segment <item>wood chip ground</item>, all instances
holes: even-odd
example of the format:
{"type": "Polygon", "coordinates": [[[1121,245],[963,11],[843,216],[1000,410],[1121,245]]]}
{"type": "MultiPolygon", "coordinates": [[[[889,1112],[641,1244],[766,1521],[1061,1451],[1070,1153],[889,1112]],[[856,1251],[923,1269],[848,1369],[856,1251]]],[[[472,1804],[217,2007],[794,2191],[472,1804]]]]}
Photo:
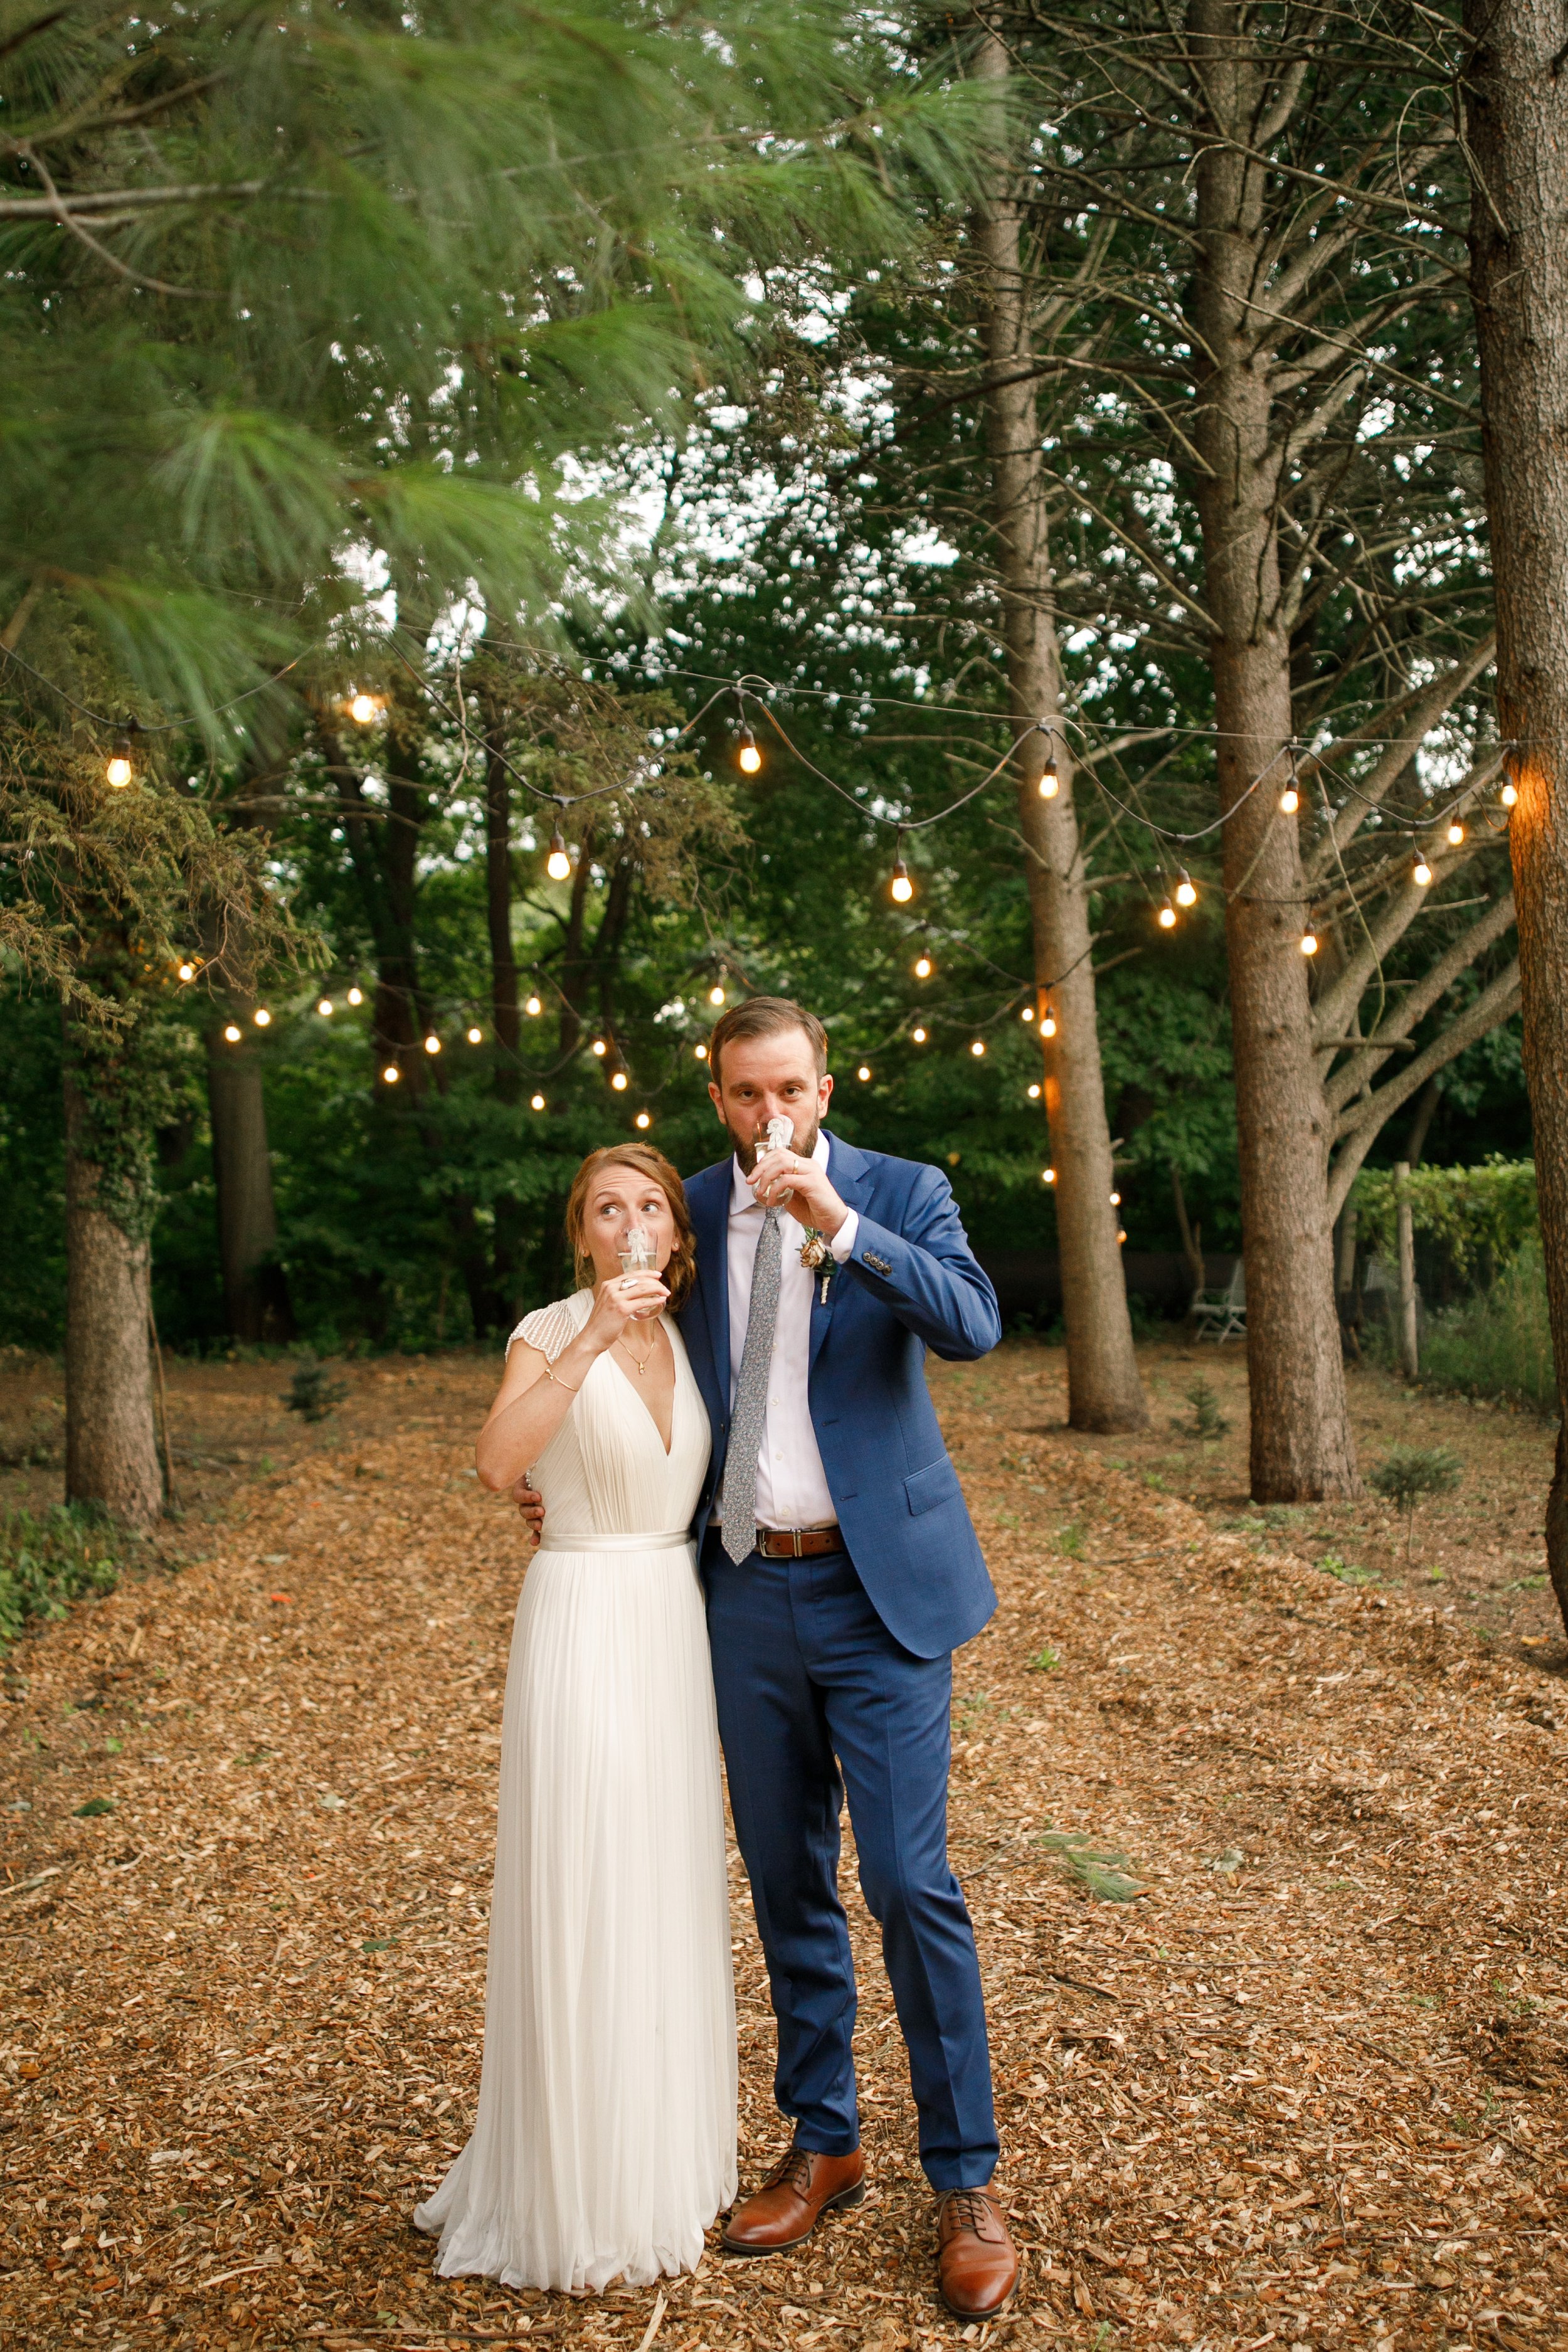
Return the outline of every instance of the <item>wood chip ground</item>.
{"type": "MultiPolygon", "coordinates": [[[[171,1398],[186,1515],[150,1569],[12,1653],[5,1712],[0,2342],[16,2346],[441,2347],[509,2341],[663,2347],[1068,2345],[1540,2347],[1568,2342],[1568,1969],[1563,1870],[1568,1661],[1539,1582],[1539,1526],[1552,1435],[1536,1421],[1424,1398],[1369,1373],[1353,1384],[1362,1443],[1452,1442],[1468,1465],[1461,1492],[1420,1518],[1408,1570],[1402,1529],[1374,1503],[1272,1515],[1245,1502],[1245,1403],[1234,1353],[1147,1350],[1154,1426],[1131,1442],[1068,1437],[1059,1354],[1015,1341],[978,1368],[933,1368],[933,1384],[1003,1600],[994,1624],[959,1660],[952,1818],[953,1855],[974,1914],[990,2005],[1006,2199],[1026,2260],[1016,2306],[997,2326],[961,2331],[939,2306],[902,2053],[868,1918],[850,1894],[863,1996],[858,2033],[872,2193],[794,2259],[737,2266],[711,2250],[695,2278],[579,2300],[436,2281],[408,2213],[464,2139],[477,2089],[500,1691],[524,1554],[507,1508],[479,1493],[468,1464],[494,1361],[354,1369],[342,1412],[313,1432],[281,1414],[278,1366],[177,1367],[171,1398]],[[1174,1432],[1196,1367],[1232,1423],[1210,1444],[1174,1432]]],[[[742,2005],[742,2173],[752,2179],[780,2146],[761,1958],[738,1865],[732,1914],[742,2005]]],[[[12,1365],[0,1397],[12,1423],[47,1417],[48,1368],[12,1365]]],[[[6,1481],[12,1499],[49,1484],[37,1467],[6,1481]]]]}

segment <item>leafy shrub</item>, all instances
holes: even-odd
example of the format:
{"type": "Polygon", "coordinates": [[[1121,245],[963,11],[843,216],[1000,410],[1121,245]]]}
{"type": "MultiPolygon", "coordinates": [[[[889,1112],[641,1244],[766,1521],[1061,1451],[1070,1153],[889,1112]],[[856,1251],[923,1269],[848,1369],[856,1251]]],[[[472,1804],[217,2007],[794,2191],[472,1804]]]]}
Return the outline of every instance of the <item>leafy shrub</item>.
{"type": "MultiPolygon", "coordinates": [[[[1533,1160],[1509,1161],[1495,1154],[1477,1167],[1416,1167],[1408,1177],[1406,1189],[1414,1230],[1442,1246],[1459,1279],[1494,1278],[1539,1232],[1536,1177],[1533,1160]]],[[[1392,1258],[1395,1248],[1396,1186],[1392,1170],[1363,1171],[1357,1180],[1352,1195],[1358,1213],[1359,1238],[1385,1258],[1392,1258]]]]}
{"type": "Polygon", "coordinates": [[[119,1530],[105,1515],[86,1506],[61,1506],[37,1516],[23,1510],[0,1515],[0,1643],[15,1640],[30,1620],[63,1617],[71,1602],[88,1594],[109,1592],[118,1584],[121,1568],[119,1530]]]}
{"type": "Polygon", "coordinates": [[[1430,1318],[1422,1345],[1422,1378],[1436,1385],[1468,1394],[1510,1398],[1549,1414],[1556,1410],[1556,1387],[1543,1261],[1538,1241],[1523,1244],[1512,1261],[1488,1288],[1430,1318]]]}
{"type": "Polygon", "coordinates": [[[293,1374],[289,1390],[280,1395],[279,1401],[289,1410],[300,1412],[308,1423],[316,1423],[325,1418],[348,1393],[347,1383],[329,1380],[327,1367],[308,1353],[299,1363],[293,1374]]]}
{"type": "Polygon", "coordinates": [[[1397,1446],[1368,1476],[1373,1490],[1406,1513],[1406,1559],[1409,1555],[1414,1513],[1417,1502],[1424,1496],[1452,1491],[1459,1486],[1463,1474],[1463,1462],[1450,1448],[1397,1446]]]}

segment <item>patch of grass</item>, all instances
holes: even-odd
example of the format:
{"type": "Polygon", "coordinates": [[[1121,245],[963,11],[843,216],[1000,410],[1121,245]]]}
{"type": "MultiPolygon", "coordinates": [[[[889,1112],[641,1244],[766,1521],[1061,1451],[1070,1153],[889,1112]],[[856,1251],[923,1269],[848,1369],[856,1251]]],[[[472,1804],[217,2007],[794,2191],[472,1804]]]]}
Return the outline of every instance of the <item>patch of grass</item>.
{"type": "Polygon", "coordinates": [[[1076,1520],[1059,1527],[1056,1531],[1055,1542],[1058,1552],[1069,1559],[1077,1559],[1081,1555],[1085,1538],[1085,1528],[1083,1521],[1076,1520]]]}
{"type": "Polygon", "coordinates": [[[118,1584],[131,1539],[106,1515],[87,1506],[58,1506],[39,1514],[20,1510],[0,1515],[0,1646],[15,1640],[30,1622],[61,1618],[74,1601],[89,1594],[110,1592],[118,1584]]]}
{"type": "Polygon", "coordinates": [[[1060,1664],[1059,1654],[1048,1642],[1028,1662],[1029,1671],[1047,1674],[1056,1672],[1060,1664]]]}
{"type": "Polygon", "coordinates": [[[1357,1588],[1381,1581],[1379,1571],[1353,1563],[1349,1563],[1336,1554],[1324,1554],[1319,1560],[1320,1567],[1343,1583],[1357,1588]]]}
{"type": "Polygon", "coordinates": [[[1143,1882],[1131,1874],[1135,1866],[1125,1854],[1098,1845],[1085,1832],[1051,1831],[1042,1833],[1037,1842],[1047,1851],[1060,1855],[1072,1877],[1097,1899],[1116,1902],[1130,1902],[1151,1891],[1143,1882]]]}

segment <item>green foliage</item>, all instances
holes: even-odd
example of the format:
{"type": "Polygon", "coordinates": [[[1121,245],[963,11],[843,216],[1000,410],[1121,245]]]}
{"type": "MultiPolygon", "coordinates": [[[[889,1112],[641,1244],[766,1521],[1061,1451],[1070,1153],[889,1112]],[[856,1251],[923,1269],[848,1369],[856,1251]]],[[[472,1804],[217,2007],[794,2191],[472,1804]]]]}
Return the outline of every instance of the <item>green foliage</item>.
{"type": "Polygon", "coordinates": [[[1047,1643],[1027,1661],[1029,1670],[1044,1674],[1050,1674],[1057,1671],[1060,1664],[1059,1654],[1052,1644],[1047,1643]]]}
{"type": "Polygon", "coordinates": [[[279,1398],[288,1411],[299,1412],[307,1423],[318,1423],[328,1417],[348,1393],[347,1382],[331,1380],[328,1368],[312,1355],[305,1355],[295,1367],[289,1390],[279,1398]]]}
{"type": "Polygon", "coordinates": [[[1193,1411],[1190,1423],[1173,1416],[1171,1426],[1179,1433],[1193,1435],[1204,1440],[1216,1439],[1226,1432],[1230,1424],[1220,1410],[1218,1398],[1210,1382],[1201,1374],[1194,1377],[1183,1392],[1193,1411]]]}
{"type": "Polygon", "coordinates": [[[1559,1405],[1543,1258],[1539,1241],[1531,1239],[1521,1243],[1496,1279],[1489,1286],[1429,1319],[1422,1339],[1422,1376],[1424,1382],[1471,1395],[1498,1397],[1527,1404],[1544,1414],[1554,1414],[1559,1405]]]}
{"type": "Polygon", "coordinates": [[[1408,1558],[1415,1509],[1421,1498],[1456,1490],[1461,1482],[1464,1465],[1460,1457],[1447,1447],[1393,1447],[1384,1461],[1369,1474],[1368,1482],[1374,1491],[1406,1513],[1406,1554],[1408,1558]]]}
{"type": "Polygon", "coordinates": [[[1116,1902],[1132,1901],[1150,1891],[1147,1885],[1132,1874],[1134,1866],[1126,1855],[1097,1844],[1087,1833],[1073,1832],[1047,1832],[1037,1841],[1047,1851],[1061,1855],[1070,1878],[1086,1888],[1096,1899],[1116,1902]]]}
{"type": "Polygon", "coordinates": [[[87,1506],[59,1507],[41,1514],[16,1511],[0,1515],[0,1643],[13,1642],[31,1622],[61,1618],[72,1602],[87,1595],[110,1592],[117,1586],[124,1561],[121,1539],[112,1522],[87,1506]]]}
{"type": "MultiPolygon", "coordinates": [[[[1539,1230],[1535,1166],[1531,1160],[1509,1160],[1494,1154],[1477,1166],[1418,1166],[1405,1181],[1414,1229],[1443,1245],[1461,1279],[1483,1276],[1504,1269],[1539,1230]]],[[[1396,1187],[1393,1170],[1363,1171],[1352,1192],[1359,1218],[1359,1235],[1382,1255],[1391,1255],[1395,1245],[1396,1187]]]]}

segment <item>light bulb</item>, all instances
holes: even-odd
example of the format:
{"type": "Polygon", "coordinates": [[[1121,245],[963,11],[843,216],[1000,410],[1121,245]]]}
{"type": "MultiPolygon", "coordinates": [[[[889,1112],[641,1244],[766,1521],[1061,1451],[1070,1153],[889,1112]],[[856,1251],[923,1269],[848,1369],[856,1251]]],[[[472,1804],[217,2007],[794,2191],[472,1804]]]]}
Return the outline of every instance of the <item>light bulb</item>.
{"type": "Polygon", "coordinates": [[[1506,808],[1510,809],[1516,805],[1518,798],[1517,786],[1510,781],[1505,782],[1500,793],[1500,804],[1506,808]]]}
{"type": "Polygon", "coordinates": [[[181,982],[188,982],[194,980],[195,973],[195,966],[188,961],[181,961],[177,969],[177,976],[181,982]]]}
{"type": "Polygon", "coordinates": [[[922,1045],[928,1040],[928,1033],[923,1026],[917,1026],[911,1032],[912,1041],[922,1045]]]}
{"type": "Polygon", "coordinates": [[[1177,905],[1188,908],[1196,903],[1198,893],[1190,877],[1184,868],[1175,894],[1177,905]]]}
{"type": "Polygon", "coordinates": [[[1042,1171],[1042,1181],[1049,1186],[1055,1184],[1057,1181],[1057,1171],[1054,1167],[1048,1166],[1042,1171]]]}
{"type": "Polygon", "coordinates": [[[868,1066],[863,1064],[858,1066],[857,1073],[858,1078],[862,1082],[867,1082],[870,1080],[872,1073],[868,1066]]]}
{"type": "Polygon", "coordinates": [[[931,957],[923,951],[914,963],[913,970],[916,977],[924,980],[931,976],[934,968],[931,957]]]}
{"type": "Polygon", "coordinates": [[[1303,955],[1309,957],[1314,956],[1319,950],[1319,940],[1314,929],[1310,924],[1300,940],[1300,950],[1303,955]]]}
{"type": "Polygon", "coordinates": [[[478,1045],[483,1042],[483,1032],[478,1025],[470,1025],[467,1031],[467,1039],[470,1045],[478,1045]]]}
{"type": "Polygon", "coordinates": [[[390,1086],[398,1083],[400,1078],[400,1070],[395,1063],[389,1063],[384,1066],[381,1075],[384,1083],[390,1086]]]}
{"type": "Polygon", "coordinates": [[[551,878],[559,882],[569,877],[571,871],[571,862],[561,833],[558,827],[552,834],[546,860],[546,872],[551,878]]]}
{"type": "Polygon", "coordinates": [[[545,1109],[545,1098],[542,1094],[536,1093],[531,1097],[531,1108],[537,1112],[545,1109]]]}
{"type": "Polygon", "coordinates": [[[635,1124],[639,1130],[647,1130],[651,1125],[650,1114],[645,1110],[641,1110],[636,1115],[635,1124]]]}
{"type": "Polygon", "coordinates": [[[1037,789],[1040,797],[1045,800],[1054,799],[1059,792],[1059,777],[1054,755],[1048,759],[1039,779],[1037,789]]]}
{"type": "Polygon", "coordinates": [[[1450,824],[1447,829],[1447,839],[1449,845],[1457,847],[1462,844],[1466,837],[1466,829],[1462,823],[1456,820],[1450,824]]]}
{"type": "Polygon", "coordinates": [[[317,1009],[320,1015],[329,1018],[332,1013],[334,1009],[332,1000],[327,997],[323,997],[319,1001],[317,1009]]]}
{"type": "Polygon", "coordinates": [[[628,1083],[627,1074],[620,1069],[612,1073],[610,1082],[613,1088],[617,1091],[625,1091],[628,1083]]]}
{"type": "Polygon", "coordinates": [[[1037,1083],[1032,1083],[1027,1089],[1027,1096],[1030,1100],[1037,1100],[1040,1098],[1041,1087],[1037,1083]]]}
{"type": "Polygon", "coordinates": [[[1128,1238],[1125,1229],[1119,1227],[1116,1237],[1118,1246],[1124,1245],[1128,1238]]]}
{"type": "Polygon", "coordinates": [[[526,1013],[531,1017],[536,1017],[542,1012],[542,1002],[537,994],[532,994],[527,999],[524,1009],[526,1013]]]}
{"type": "Polygon", "coordinates": [[[363,993],[359,986],[351,986],[346,992],[346,1000],[351,1006],[358,1006],[363,1002],[363,993]]]}
{"type": "Polygon", "coordinates": [[[424,1040],[424,1048],[427,1055],[434,1055],[439,1054],[442,1049],[442,1040],[433,1033],[426,1035],[424,1040]]]}
{"type": "Polygon", "coordinates": [[[1286,787],[1279,796],[1279,805],[1281,812],[1288,815],[1296,814],[1300,805],[1300,793],[1293,784],[1286,787]]]}
{"type": "Polygon", "coordinates": [[[710,990],[708,1001],[714,1006],[721,1006],[725,1001],[725,991],[721,985],[716,984],[710,990]]]}
{"type": "Polygon", "coordinates": [[[1025,1005],[1022,1009],[1020,1015],[1021,1020],[1026,1023],[1032,1023],[1035,1018],[1035,1008],[1031,1005],[1025,1005]]]}
{"type": "Polygon", "coordinates": [[[1434,873],[1423,856],[1418,857],[1412,873],[1412,880],[1416,887],[1424,888],[1431,884],[1434,873]]]}
{"type": "Polygon", "coordinates": [[[591,1045],[591,1051],[597,1057],[604,1057],[607,1051],[607,1043],[603,1037],[594,1039],[591,1045]]]}
{"type": "Polygon", "coordinates": [[[379,702],[375,697],[363,691],[355,694],[349,702],[349,715],[357,725],[367,727],[374,723],[379,712],[379,702]]]}
{"type": "Polygon", "coordinates": [[[242,1033],[236,1024],[230,1022],[225,1025],[223,1034],[226,1041],[231,1044],[239,1042],[242,1033]]]}
{"type": "Polygon", "coordinates": [[[130,759],[121,752],[117,751],[109,758],[106,768],[106,780],[112,788],[121,789],[129,785],[132,777],[132,766],[130,759]]]}
{"type": "Polygon", "coordinates": [[[699,1043],[694,1049],[694,1056],[700,1061],[706,1061],[709,1057],[709,1049],[707,1045],[699,1043]]]}
{"type": "Polygon", "coordinates": [[[1043,1035],[1048,1038],[1053,1037],[1057,1033],[1058,1025],[1056,1017],[1053,1012],[1047,1009],[1043,1017],[1041,1026],[1043,1035]]]}
{"type": "Polygon", "coordinates": [[[265,1007],[258,1007],[254,1011],[253,1019],[258,1027],[265,1028],[270,1024],[271,1017],[269,1010],[265,1007]]]}
{"type": "Polygon", "coordinates": [[[983,1057],[986,1050],[984,1041],[977,1039],[972,1042],[970,1051],[975,1058],[983,1057]]]}
{"type": "Polygon", "coordinates": [[[740,730],[737,756],[738,763],[742,772],[750,775],[759,772],[762,764],[762,756],[751,726],[745,723],[740,730]]]}
{"type": "Polygon", "coordinates": [[[896,859],[889,885],[890,897],[899,904],[907,904],[913,898],[914,887],[905,861],[901,856],[896,859]]]}
{"type": "Polygon", "coordinates": [[[1121,1196],[1118,1191],[1113,1191],[1109,1194],[1110,1205],[1121,1206],[1121,1196]]]}
{"type": "Polygon", "coordinates": [[[1167,930],[1174,927],[1177,919],[1174,908],[1168,898],[1159,911],[1157,919],[1160,927],[1167,930]]]}

